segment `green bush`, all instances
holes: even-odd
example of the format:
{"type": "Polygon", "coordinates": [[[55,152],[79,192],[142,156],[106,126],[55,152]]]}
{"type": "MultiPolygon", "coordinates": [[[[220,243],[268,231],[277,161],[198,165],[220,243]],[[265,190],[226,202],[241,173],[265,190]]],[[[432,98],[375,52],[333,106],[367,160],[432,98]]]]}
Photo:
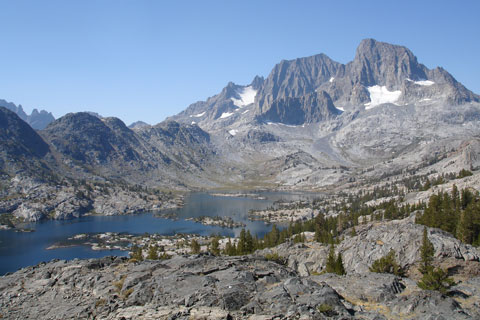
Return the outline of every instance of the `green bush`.
{"type": "Polygon", "coordinates": [[[371,272],[382,273],[388,273],[393,274],[399,276],[403,276],[404,274],[403,270],[402,269],[397,262],[395,258],[395,251],[392,249],[387,255],[381,258],[376,260],[369,269],[371,272]]]}
{"type": "Polygon", "coordinates": [[[287,263],[287,259],[281,256],[277,254],[279,253],[273,252],[275,253],[270,253],[265,255],[265,259],[269,261],[272,261],[282,265],[286,265],[287,263]]]}
{"type": "Polygon", "coordinates": [[[447,272],[439,268],[431,269],[423,275],[422,279],[417,283],[420,288],[426,290],[435,290],[445,294],[449,288],[455,284],[452,278],[449,278],[447,272]]]}

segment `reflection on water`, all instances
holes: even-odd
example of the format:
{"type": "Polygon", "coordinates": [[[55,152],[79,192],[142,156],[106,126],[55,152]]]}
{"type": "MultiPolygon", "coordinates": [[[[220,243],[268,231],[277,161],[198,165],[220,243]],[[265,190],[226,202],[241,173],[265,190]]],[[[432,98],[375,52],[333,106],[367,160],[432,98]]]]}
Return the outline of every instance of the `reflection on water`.
{"type": "Polygon", "coordinates": [[[239,234],[241,228],[229,229],[213,226],[206,226],[190,221],[185,221],[184,218],[203,216],[230,216],[233,220],[245,223],[247,229],[261,237],[272,227],[260,221],[249,221],[247,214],[250,209],[264,209],[272,205],[275,200],[297,200],[315,197],[313,194],[275,193],[260,193],[268,199],[262,200],[247,198],[223,197],[202,193],[195,193],[186,197],[184,207],[175,211],[179,219],[175,221],[156,217],[151,213],[136,215],[108,216],[89,216],[74,220],[62,221],[47,221],[39,223],[25,224],[24,227],[34,229],[35,232],[26,233],[7,230],[0,230],[0,274],[11,272],[23,267],[54,259],[94,258],[109,255],[115,255],[126,256],[126,252],[115,250],[92,251],[89,247],[81,246],[51,250],[45,250],[50,246],[76,234],[84,233],[122,232],[135,234],[154,233],[165,235],[172,235],[176,233],[190,233],[202,235],[219,234],[226,236],[233,236],[239,234]]]}

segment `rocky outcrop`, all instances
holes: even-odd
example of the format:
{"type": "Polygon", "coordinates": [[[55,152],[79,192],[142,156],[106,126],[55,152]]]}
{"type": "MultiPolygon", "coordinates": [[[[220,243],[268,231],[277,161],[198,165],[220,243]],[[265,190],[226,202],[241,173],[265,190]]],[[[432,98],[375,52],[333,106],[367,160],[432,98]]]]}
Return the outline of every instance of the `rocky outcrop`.
{"type": "MultiPolygon", "coordinates": [[[[363,274],[369,272],[369,268],[374,261],[386,255],[393,249],[396,254],[396,259],[403,268],[408,270],[416,265],[420,260],[420,247],[422,242],[423,226],[414,223],[414,216],[402,220],[398,220],[368,223],[356,227],[356,236],[351,237],[345,231],[345,239],[335,248],[337,253],[341,253],[345,269],[348,274],[363,274]]],[[[452,275],[461,275],[466,272],[472,275],[479,275],[473,270],[480,267],[480,250],[470,245],[462,243],[450,234],[441,230],[433,228],[427,228],[429,238],[435,248],[435,260],[438,265],[442,264],[451,271],[452,275]]],[[[287,259],[287,264],[303,276],[318,273],[324,270],[329,248],[325,245],[315,242],[295,244],[287,242],[271,249],[266,249],[258,252],[261,256],[274,252],[287,259]]]]}
{"type": "MultiPolygon", "coordinates": [[[[404,268],[408,268],[412,266],[420,260],[420,253],[419,249],[422,242],[423,226],[414,223],[414,216],[401,220],[372,223],[356,227],[356,231],[357,235],[353,237],[347,237],[336,249],[342,253],[346,270],[350,273],[363,273],[368,271],[369,266],[376,260],[388,254],[391,249],[395,250],[396,254],[396,258],[404,268]]],[[[475,248],[470,245],[464,244],[457,240],[450,234],[441,230],[432,228],[427,228],[429,238],[435,249],[435,257],[439,260],[447,258],[452,258],[466,261],[479,262],[480,252],[475,248]]]]}
{"type": "MultiPolygon", "coordinates": [[[[274,318],[291,319],[388,319],[395,317],[406,319],[429,319],[433,316],[446,318],[467,319],[479,316],[477,304],[461,304],[453,298],[429,291],[420,291],[414,282],[389,275],[377,274],[351,275],[344,277],[333,275],[310,276],[302,277],[287,267],[255,257],[216,257],[208,255],[189,256],[176,256],[170,260],[158,261],[129,262],[124,258],[107,257],[100,259],[64,261],[54,261],[23,269],[0,278],[0,315],[12,319],[36,318],[49,319],[97,318],[108,319],[270,319],[274,318]]],[[[473,280],[456,288],[463,300],[474,301],[478,300],[479,280],[473,280]]]]}

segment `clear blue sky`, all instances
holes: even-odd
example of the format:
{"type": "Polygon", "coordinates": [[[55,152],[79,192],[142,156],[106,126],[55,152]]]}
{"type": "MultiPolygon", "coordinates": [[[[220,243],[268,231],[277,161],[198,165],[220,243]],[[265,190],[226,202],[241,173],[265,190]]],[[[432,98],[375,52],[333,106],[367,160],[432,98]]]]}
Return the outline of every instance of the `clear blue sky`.
{"type": "Polygon", "coordinates": [[[356,47],[362,38],[370,38],[406,46],[429,68],[442,66],[467,87],[480,94],[480,1],[301,1],[262,0],[248,1],[179,1],[104,0],[100,1],[0,0],[0,31],[1,51],[0,98],[20,104],[29,112],[34,108],[44,108],[58,117],[70,112],[89,110],[97,112],[104,116],[117,116],[127,123],[139,120],[154,124],[185,109],[189,104],[216,94],[230,81],[240,84],[247,84],[257,75],[267,76],[274,65],[281,60],[323,53],[343,64],[353,59],[356,47]]]}

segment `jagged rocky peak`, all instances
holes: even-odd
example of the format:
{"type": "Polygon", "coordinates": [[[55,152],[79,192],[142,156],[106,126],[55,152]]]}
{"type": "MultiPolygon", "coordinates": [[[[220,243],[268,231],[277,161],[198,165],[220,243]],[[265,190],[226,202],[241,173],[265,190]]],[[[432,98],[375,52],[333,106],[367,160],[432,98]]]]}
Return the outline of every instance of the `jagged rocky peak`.
{"type": "Polygon", "coordinates": [[[38,111],[37,109],[33,109],[32,113],[28,116],[24,111],[22,105],[17,106],[13,103],[0,99],[0,106],[4,107],[17,114],[21,119],[29,124],[33,128],[37,130],[41,130],[45,128],[48,124],[55,120],[55,119],[51,113],[44,110],[38,111]]]}
{"type": "Polygon", "coordinates": [[[175,116],[166,119],[171,120],[189,124],[196,124],[201,123],[208,127],[214,126],[216,123],[220,123],[225,121],[235,119],[243,113],[242,109],[253,105],[258,92],[265,82],[264,77],[256,76],[250,84],[246,85],[238,85],[230,81],[224,89],[218,94],[209,98],[205,101],[199,101],[190,105],[186,110],[175,116]]]}
{"type": "Polygon", "coordinates": [[[262,88],[258,94],[258,103],[259,113],[267,111],[273,102],[278,99],[284,99],[290,97],[299,97],[308,94],[312,92],[323,83],[328,82],[336,73],[341,64],[332,60],[327,56],[323,54],[320,54],[309,57],[303,58],[298,58],[294,60],[284,60],[275,66],[266,80],[262,88]]]}
{"type": "Polygon", "coordinates": [[[359,83],[365,86],[371,86],[378,85],[385,86],[390,89],[397,89],[401,87],[406,79],[417,81],[427,80],[427,68],[423,65],[418,63],[417,59],[410,50],[405,47],[377,41],[373,39],[364,39],[359,45],[356,51],[355,59],[349,64],[354,82],[359,83]]]}

